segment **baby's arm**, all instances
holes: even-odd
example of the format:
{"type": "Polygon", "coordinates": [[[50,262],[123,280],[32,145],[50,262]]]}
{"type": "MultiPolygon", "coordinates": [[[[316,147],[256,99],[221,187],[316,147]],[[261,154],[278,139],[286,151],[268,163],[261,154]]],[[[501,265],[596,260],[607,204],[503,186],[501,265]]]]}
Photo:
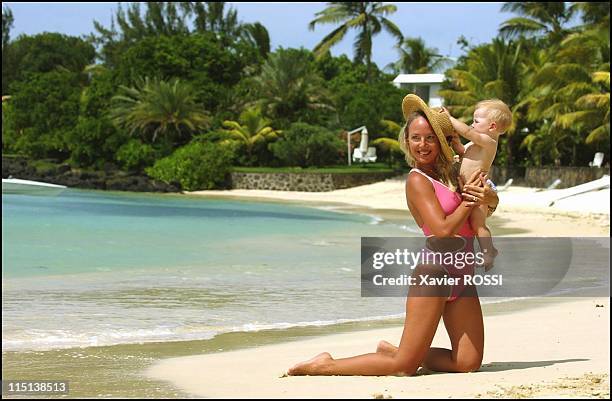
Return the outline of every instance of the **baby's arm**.
{"type": "Polygon", "coordinates": [[[477,145],[482,146],[488,146],[496,143],[491,137],[486,134],[479,133],[472,128],[461,121],[451,116],[450,115],[451,122],[455,131],[460,135],[465,138],[477,145]]]}
{"type": "Polygon", "coordinates": [[[451,121],[453,128],[458,134],[472,142],[477,145],[482,146],[488,146],[496,143],[491,137],[485,134],[479,133],[466,124],[450,115],[450,114],[446,108],[442,108],[441,112],[442,112],[448,115],[451,121]]]}

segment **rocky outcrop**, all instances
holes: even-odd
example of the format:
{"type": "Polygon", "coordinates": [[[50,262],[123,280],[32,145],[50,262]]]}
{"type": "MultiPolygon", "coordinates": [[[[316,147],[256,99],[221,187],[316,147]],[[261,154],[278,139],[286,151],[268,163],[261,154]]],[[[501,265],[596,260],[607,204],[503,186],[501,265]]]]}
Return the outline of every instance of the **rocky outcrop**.
{"type": "Polygon", "coordinates": [[[15,178],[45,182],[63,185],[74,188],[144,192],[180,192],[180,186],[167,184],[152,179],[146,175],[129,173],[117,169],[109,164],[101,171],[87,171],[73,168],[67,164],[49,164],[42,168],[37,168],[25,158],[17,157],[6,157],[2,156],[2,178],[15,178]]]}

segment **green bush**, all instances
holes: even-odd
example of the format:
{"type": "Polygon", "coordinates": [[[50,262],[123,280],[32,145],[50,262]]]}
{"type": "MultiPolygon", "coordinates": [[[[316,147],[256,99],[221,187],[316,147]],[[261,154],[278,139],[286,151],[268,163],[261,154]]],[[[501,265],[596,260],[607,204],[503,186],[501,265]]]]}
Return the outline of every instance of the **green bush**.
{"type": "Polygon", "coordinates": [[[22,154],[34,159],[53,158],[63,161],[70,156],[66,137],[76,126],[79,113],[79,106],[80,88],[78,80],[78,74],[65,71],[53,71],[45,73],[27,74],[27,80],[12,83],[10,88],[11,98],[9,107],[3,108],[3,125],[8,124],[5,130],[3,126],[3,150],[22,154]]]}
{"type": "Polygon", "coordinates": [[[191,191],[195,190],[219,188],[225,183],[228,172],[229,173],[234,156],[230,148],[219,144],[204,142],[192,142],[174,151],[172,155],[157,161],[153,167],[146,168],[145,172],[151,177],[167,183],[179,183],[183,189],[191,191]]]}
{"type": "Polygon", "coordinates": [[[344,144],[342,140],[325,128],[302,123],[294,123],[284,133],[282,138],[274,143],[270,144],[270,149],[283,166],[299,166],[303,167],[332,165],[341,162],[344,148],[344,144]]]}
{"type": "Polygon", "coordinates": [[[116,159],[123,168],[129,171],[139,171],[146,167],[151,166],[155,161],[157,152],[155,150],[151,145],[142,143],[139,139],[133,139],[128,142],[119,148],[116,154],[116,159]]]}
{"type": "Polygon", "coordinates": [[[70,153],[69,163],[74,166],[83,167],[94,167],[102,170],[105,163],[114,161],[116,149],[125,141],[124,134],[116,130],[115,128],[107,118],[84,117],[80,116],[74,129],[68,130],[65,134],[66,143],[70,153]]]}

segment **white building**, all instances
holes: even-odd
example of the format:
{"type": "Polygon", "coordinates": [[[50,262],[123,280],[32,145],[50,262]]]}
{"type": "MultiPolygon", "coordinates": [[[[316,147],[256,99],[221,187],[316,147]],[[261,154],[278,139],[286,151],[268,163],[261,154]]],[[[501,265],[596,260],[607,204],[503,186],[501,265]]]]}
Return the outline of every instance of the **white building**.
{"type": "Polygon", "coordinates": [[[443,105],[443,99],[438,93],[444,78],[444,74],[399,74],[393,81],[394,85],[399,88],[406,89],[407,92],[416,94],[432,107],[439,107],[443,105]]]}

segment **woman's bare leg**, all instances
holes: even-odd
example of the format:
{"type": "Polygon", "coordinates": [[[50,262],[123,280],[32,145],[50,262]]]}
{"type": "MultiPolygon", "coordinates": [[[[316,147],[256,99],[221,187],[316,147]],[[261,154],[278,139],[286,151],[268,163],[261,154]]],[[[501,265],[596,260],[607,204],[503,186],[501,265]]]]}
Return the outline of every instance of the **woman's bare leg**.
{"type": "Polygon", "coordinates": [[[451,341],[452,350],[432,347],[422,365],[430,370],[448,372],[471,372],[479,369],[482,361],[484,348],[484,328],[481,307],[478,297],[460,297],[454,301],[448,303],[444,311],[443,320],[451,341]]]}
{"type": "MultiPolygon", "coordinates": [[[[431,347],[422,366],[435,371],[456,372],[464,372],[477,370],[482,362],[484,343],[484,331],[481,308],[478,298],[460,298],[446,305],[443,317],[452,345],[452,350],[431,347]],[[470,301],[461,301],[465,299],[470,301]]],[[[392,356],[398,352],[399,348],[386,341],[382,340],[378,344],[376,352],[392,356]]]]}
{"type": "Polygon", "coordinates": [[[330,355],[326,353],[320,354],[311,360],[297,364],[288,371],[288,375],[373,375],[414,374],[427,354],[432,340],[445,307],[446,297],[409,297],[406,302],[406,317],[399,349],[393,356],[381,353],[371,353],[343,359],[332,359],[330,355]]]}

